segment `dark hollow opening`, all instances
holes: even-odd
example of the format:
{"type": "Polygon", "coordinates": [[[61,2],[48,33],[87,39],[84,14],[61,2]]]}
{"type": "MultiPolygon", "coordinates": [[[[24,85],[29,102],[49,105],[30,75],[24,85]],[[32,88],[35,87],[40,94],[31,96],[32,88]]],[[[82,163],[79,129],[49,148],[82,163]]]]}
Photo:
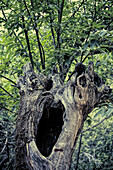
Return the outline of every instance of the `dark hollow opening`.
{"type": "Polygon", "coordinates": [[[82,99],[82,96],[80,92],[79,98],[82,99]]]}
{"type": "Polygon", "coordinates": [[[51,90],[51,89],[53,86],[53,81],[50,79],[49,79],[46,84],[45,87],[45,88],[47,91],[51,90]]]}
{"type": "Polygon", "coordinates": [[[94,80],[95,86],[96,84],[99,88],[102,84],[102,80],[95,72],[94,76],[94,80]]]}
{"type": "Polygon", "coordinates": [[[82,87],[85,87],[86,85],[86,78],[84,74],[81,78],[80,76],[79,82],[82,87]]]}
{"type": "Polygon", "coordinates": [[[51,154],[53,146],[54,146],[57,141],[58,138],[62,130],[63,122],[64,124],[63,119],[64,107],[60,101],[57,103],[52,102],[50,106],[49,107],[47,103],[46,102],[43,110],[43,114],[40,120],[38,125],[38,129],[36,139],[36,144],[39,150],[43,156],[47,157],[51,154]]]}

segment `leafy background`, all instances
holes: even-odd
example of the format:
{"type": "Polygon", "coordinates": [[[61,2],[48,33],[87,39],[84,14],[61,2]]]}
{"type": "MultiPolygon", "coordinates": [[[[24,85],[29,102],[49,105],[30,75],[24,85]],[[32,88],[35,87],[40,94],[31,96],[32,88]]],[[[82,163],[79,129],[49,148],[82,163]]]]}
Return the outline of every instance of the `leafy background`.
{"type": "MultiPolygon", "coordinates": [[[[52,71],[58,72],[65,84],[75,69],[75,64],[78,62],[83,62],[87,67],[89,61],[93,61],[95,71],[101,78],[102,76],[104,82],[113,88],[113,11],[113,4],[112,0],[68,0],[67,1],[61,0],[17,0],[1,0],[0,3],[0,75],[0,169],[14,169],[14,165],[15,155],[14,151],[15,145],[15,137],[14,139],[16,121],[19,105],[19,94],[16,85],[18,77],[22,75],[22,68],[26,62],[31,62],[32,65],[37,73],[41,72],[47,75],[52,71]]],[[[113,99],[112,92],[110,96],[106,95],[106,98],[102,101],[100,103],[90,115],[85,123],[83,131],[74,153],[72,160],[71,169],[113,169],[113,126],[112,122],[113,108],[113,99]]]]}

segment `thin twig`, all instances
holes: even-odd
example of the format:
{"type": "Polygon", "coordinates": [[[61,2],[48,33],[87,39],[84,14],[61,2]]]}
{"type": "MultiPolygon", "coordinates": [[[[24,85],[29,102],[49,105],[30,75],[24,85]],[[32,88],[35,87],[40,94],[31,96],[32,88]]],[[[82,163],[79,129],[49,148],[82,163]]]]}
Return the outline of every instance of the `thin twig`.
{"type": "Polygon", "coordinates": [[[1,5],[2,13],[3,17],[4,17],[6,22],[7,22],[7,18],[6,17],[3,9],[1,5]]]}
{"type": "Polygon", "coordinates": [[[6,147],[8,140],[7,136],[5,142],[5,143],[3,148],[1,152],[0,151],[0,156],[2,154],[6,147]]]}
{"type": "Polygon", "coordinates": [[[0,88],[6,92],[6,93],[12,97],[13,97],[9,92],[2,87],[0,85],[0,88]]]}
{"type": "MultiPolygon", "coordinates": [[[[75,10],[73,14],[72,14],[70,18],[74,17],[74,15],[78,12],[80,8],[85,2],[84,0],[83,0],[77,9],[78,10],[75,10]]],[[[86,1],[87,1],[88,0],[86,0],[86,1]]]]}
{"type": "MultiPolygon", "coordinates": [[[[92,21],[90,25],[90,28],[87,34],[87,36],[83,43],[87,43],[91,32],[93,27],[93,24],[96,19],[98,13],[102,8],[105,4],[103,4],[96,12],[96,9],[95,10],[94,17],[93,15],[92,21]]],[[[83,58],[84,50],[81,55],[81,61],[82,63],[84,59],[83,58]]],[[[96,8],[96,4],[95,3],[95,8],[96,8]]],[[[107,3],[107,2],[106,1],[106,3],[107,3]]],[[[85,56],[85,58],[86,58],[86,57],[85,56]]]]}
{"type": "Polygon", "coordinates": [[[113,114],[110,114],[110,115],[104,118],[98,123],[91,127],[86,129],[87,130],[82,131],[82,133],[87,132],[85,131],[89,131],[96,127],[102,123],[107,119],[108,119],[113,116],[113,114]]]}
{"type": "Polygon", "coordinates": [[[0,109],[4,109],[12,113],[16,113],[15,114],[17,113],[10,110],[5,107],[1,106],[3,107],[0,107],[0,109]]]}
{"type": "MultiPolygon", "coordinates": [[[[15,36],[23,49],[24,49],[23,45],[19,38],[16,34],[14,30],[12,28],[12,31],[15,36]]],[[[7,19],[3,9],[1,5],[2,13],[5,19],[3,19],[6,23],[7,21],[7,19]]],[[[27,56],[27,51],[26,54],[27,56]]]]}
{"type": "Polygon", "coordinates": [[[24,4],[29,16],[30,16],[30,12],[28,8],[25,0],[23,0],[24,4]]]}
{"type": "Polygon", "coordinates": [[[60,7],[59,0],[58,1],[58,23],[57,36],[57,46],[60,50],[60,33],[61,35],[60,31],[61,29],[60,23],[61,25],[63,11],[64,4],[64,0],[62,0],[61,6],[60,7]]]}
{"type": "MultiPolygon", "coordinates": [[[[68,20],[68,21],[72,18],[73,18],[76,13],[78,12],[81,7],[85,2],[85,0],[83,0],[77,9],[78,10],[75,10],[73,14],[72,14],[68,20]]],[[[62,35],[64,29],[67,27],[68,23],[66,23],[61,32],[62,35]]],[[[86,0],[86,1],[87,1],[88,0],[86,0]]]]}
{"type": "Polygon", "coordinates": [[[2,75],[0,75],[2,77],[8,80],[14,84],[17,85],[15,82],[8,78],[2,75]]]}
{"type": "Polygon", "coordinates": [[[53,20],[51,16],[51,12],[50,14],[50,21],[51,25],[50,23],[51,29],[51,31],[53,39],[54,48],[56,49],[56,45],[54,32],[52,24],[53,22],[53,20]]]}
{"type": "Polygon", "coordinates": [[[77,155],[77,159],[75,169],[76,170],[78,169],[79,160],[80,152],[82,141],[82,134],[81,132],[80,138],[78,151],[77,155]]]}
{"type": "Polygon", "coordinates": [[[108,28],[113,21],[113,17],[110,22],[109,22],[105,28],[106,30],[108,28]]]}

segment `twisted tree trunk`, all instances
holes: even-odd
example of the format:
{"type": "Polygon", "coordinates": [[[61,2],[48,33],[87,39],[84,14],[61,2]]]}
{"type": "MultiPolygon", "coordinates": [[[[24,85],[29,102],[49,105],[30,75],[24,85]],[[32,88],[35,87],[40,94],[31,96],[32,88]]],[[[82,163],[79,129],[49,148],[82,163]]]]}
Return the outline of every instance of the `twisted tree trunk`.
{"type": "Polygon", "coordinates": [[[31,64],[26,64],[24,68],[24,76],[19,78],[18,85],[20,89],[20,106],[17,120],[16,131],[16,150],[15,148],[16,156],[16,170],[41,170],[45,169],[52,170],[58,169],[59,170],[65,170],[69,169],[70,165],[71,159],[78,136],[82,130],[83,124],[86,119],[88,115],[99,101],[105,87],[102,82],[98,75],[94,72],[93,67],[93,63],[90,63],[88,69],[80,70],[80,65],[82,64],[78,64],[75,70],[75,73],[67,84],[63,84],[58,74],[50,75],[47,77],[41,74],[36,74],[32,69],[31,64]]]}

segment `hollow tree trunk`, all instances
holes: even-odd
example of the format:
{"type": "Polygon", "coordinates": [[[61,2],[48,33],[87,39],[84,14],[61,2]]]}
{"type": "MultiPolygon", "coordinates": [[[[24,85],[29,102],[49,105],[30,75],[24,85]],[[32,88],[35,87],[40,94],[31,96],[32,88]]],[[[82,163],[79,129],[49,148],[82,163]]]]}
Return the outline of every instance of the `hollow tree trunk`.
{"type": "Polygon", "coordinates": [[[105,87],[102,85],[102,81],[98,76],[93,70],[93,64],[91,63],[86,71],[75,72],[71,79],[67,84],[63,84],[58,74],[50,75],[47,77],[41,74],[36,74],[32,69],[31,65],[29,63],[24,66],[24,76],[19,78],[18,85],[20,89],[20,106],[17,120],[16,129],[16,146],[15,150],[16,154],[16,170],[44,170],[42,169],[53,170],[57,169],[60,170],[65,170],[69,169],[72,155],[78,136],[82,130],[83,124],[86,119],[88,115],[99,101],[105,87]]]}

